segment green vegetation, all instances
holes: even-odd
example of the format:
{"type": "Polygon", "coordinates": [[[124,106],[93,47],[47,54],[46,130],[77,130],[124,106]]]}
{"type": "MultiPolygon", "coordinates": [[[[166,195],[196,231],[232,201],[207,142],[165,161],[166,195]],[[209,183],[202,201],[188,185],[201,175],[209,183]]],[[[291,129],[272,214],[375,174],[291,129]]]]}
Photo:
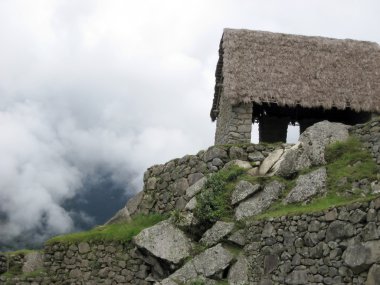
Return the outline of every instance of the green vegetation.
{"type": "Polygon", "coordinates": [[[12,251],[2,252],[2,254],[9,256],[15,256],[20,255],[25,256],[27,254],[35,252],[39,252],[40,250],[21,249],[20,250],[12,251]]]}
{"type": "Polygon", "coordinates": [[[39,269],[32,272],[22,273],[22,270],[20,266],[11,266],[8,271],[1,275],[4,277],[8,279],[10,279],[16,277],[21,279],[34,278],[47,275],[46,274],[46,271],[43,269],[39,269]]]}
{"type": "Polygon", "coordinates": [[[233,254],[235,258],[238,257],[238,256],[242,251],[243,250],[242,247],[237,245],[233,243],[226,243],[225,245],[224,243],[224,248],[228,250],[231,254],[233,254]]]}
{"type": "Polygon", "coordinates": [[[330,192],[339,193],[343,193],[348,189],[352,189],[352,182],[357,182],[363,179],[375,180],[376,176],[379,171],[378,167],[368,152],[362,148],[361,144],[357,138],[351,138],[345,142],[340,142],[334,143],[327,147],[326,152],[326,160],[328,163],[327,167],[328,177],[328,188],[330,192]]]}
{"type": "Polygon", "coordinates": [[[358,202],[363,202],[370,201],[379,196],[380,195],[369,195],[365,197],[351,196],[341,196],[334,194],[329,194],[324,197],[320,197],[315,199],[309,204],[304,205],[299,203],[284,205],[279,202],[273,205],[267,211],[262,214],[255,216],[254,219],[258,220],[277,217],[295,215],[300,215],[315,212],[319,212],[331,208],[350,204],[358,202]]]}
{"type": "Polygon", "coordinates": [[[88,231],[81,232],[58,236],[54,237],[46,242],[47,244],[58,243],[74,243],[84,241],[103,241],[105,240],[112,241],[129,242],[134,236],[138,234],[144,229],[152,226],[166,218],[165,216],[157,214],[153,214],[149,215],[140,215],[136,217],[130,222],[114,224],[103,226],[99,226],[95,228],[88,231]]]}
{"type": "Polygon", "coordinates": [[[245,173],[245,170],[236,166],[232,166],[227,169],[223,169],[209,177],[206,183],[205,188],[197,197],[197,206],[195,210],[195,215],[201,222],[214,222],[218,220],[227,220],[231,218],[233,213],[233,210],[230,203],[230,197],[238,177],[245,173]]]}
{"type": "Polygon", "coordinates": [[[22,273],[22,269],[20,264],[14,264],[8,268],[7,272],[3,273],[2,276],[7,278],[11,278],[15,276],[20,276],[22,273]]]}
{"type": "MultiPolygon", "coordinates": [[[[337,142],[330,145],[326,148],[325,156],[327,163],[326,167],[328,176],[327,187],[327,193],[323,196],[316,197],[308,204],[302,203],[284,205],[281,201],[295,185],[296,177],[292,179],[285,179],[280,177],[272,176],[257,177],[246,174],[244,170],[235,166],[228,169],[224,169],[210,176],[204,190],[197,197],[198,204],[195,213],[196,217],[204,223],[210,223],[220,220],[230,220],[233,214],[233,209],[230,204],[230,196],[236,184],[239,180],[244,180],[254,184],[258,183],[264,185],[274,180],[276,180],[286,185],[286,189],[283,192],[279,200],[275,203],[264,213],[253,218],[259,219],[289,215],[294,215],[321,211],[333,207],[341,206],[357,202],[363,202],[371,200],[379,196],[377,195],[368,194],[370,190],[354,189],[355,183],[364,180],[368,182],[368,189],[371,181],[376,180],[379,173],[379,168],[372,158],[368,151],[364,149],[359,140],[354,137],[350,137],[346,142],[337,142]]],[[[306,174],[318,168],[314,167],[299,172],[297,176],[306,174]]]]}
{"type": "MultiPolygon", "coordinates": [[[[327,192],[325,196],[314,198],[310,203],[305,205],[300,203],[285,205],[279,201],[274,204],[264,213],[255,217],[255,219],[262,219],[272,217],[278,217],[288,215],[298,215],[313,212],[318,212],[329,208],[351,204],[357,202],[362,202],[369,201],[379,196],[379,195],[366,194],[361,190],[352,191],[352,184],[366,178],[369,182],[375,180],[379,172],[379,168],[373,160],[367,150],[364,149],[358,139],[352,137],[344,142],[337,142],[332,144],[327,147],[325,155],[327,163],[326,167],[328,176],[327,187],[327,192]]],[[[299,174],[305,174],[304,171],[299,174]]],[[[286,195],[286,191],[283,193],[286,195]]]]}
{"type": "Polygon", "coordinates": [[[191,282],[190,283],[189,285],[204,285],[205,283],[203,280],[199,279],[191,282]]]}

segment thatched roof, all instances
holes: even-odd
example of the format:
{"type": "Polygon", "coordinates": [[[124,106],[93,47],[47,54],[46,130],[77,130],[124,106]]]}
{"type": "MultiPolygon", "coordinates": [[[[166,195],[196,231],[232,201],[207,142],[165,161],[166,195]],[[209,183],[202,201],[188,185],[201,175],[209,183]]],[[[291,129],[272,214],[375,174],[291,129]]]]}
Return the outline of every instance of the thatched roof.
{"type": "Polygon", "coordinates": [[[329,109],[335,107],[339,109],[349,108],[358,111],[380,112],[380,48],[378,44],[369,42],[303,36],[246,30],[225,29],[220,43],[219,58],[216,71],[216,80],[214,100],[211,116],[214,121],[218,114],[218,106],[221,92],[223,88],[223,95],[230,100],[231,104],[237,104],[243,102],[270,103],[276,103],[281,106],[322,107],[329,109]]]}

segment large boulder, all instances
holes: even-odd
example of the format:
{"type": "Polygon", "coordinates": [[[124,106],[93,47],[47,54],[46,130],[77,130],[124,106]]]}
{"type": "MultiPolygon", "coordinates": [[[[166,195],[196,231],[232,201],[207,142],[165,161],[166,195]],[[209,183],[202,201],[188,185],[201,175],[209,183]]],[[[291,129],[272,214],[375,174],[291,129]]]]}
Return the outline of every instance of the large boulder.
{"type": "Polygon", "coordinates": [[[144,191],[141,191],[132,197],[128,200],[126,206],[121,209],[112,217],[104,224],[111,224],[130,221],[132,216],[136,214],[137,214],[139,206],[141,203],[143,199],[144,195],[144,191]]]}
{"type": "Polygon", "coordinates": [[[349,126],[345,125],[341,123],[335,123],[327,121],[323,121],[317,123],[310,127],[306,129],[305,133],[302,133],[299,140],[302,144],[303,149],[305,154],[310,160],[312,165],[322,165],[326,163],[325,158],[325,150],[326,146],[332,143],[340,141],[344,141],[348,139],[349,135],[349,126]]]}
{"type": "Polygon", "coordinates": [[[260,184],[256,184],[254,185],[247,181],[243,180],[242,180],[237,183],[237,184],[234,191],[232,193],[231,197],[231,201],[232,205],[234,205],[242,201],[253,194],[257,192],[260,188],[260,184]]]}
{"type": "Polygon", "coordinates": [[[275,169],[274,174],[285,177],[289,177],[298,171],[313,166],[322,165],[326,164],[325,157],[325,150],[326,146],[334,142],[347,140],[349,136],[349,131],[348,133],[349,126],[339,123],[334,123],[327,121],[321,121],[306,129],[306,131],[301,134],[298,144],[287,150],[286,150],[284,154],[272,168],[275,169]]]}
{"type": "Polygon", "coordinates": [[[176,271],[166,279],[161,282],[161,284],[173,284],[168,281],[180,282],[180,284],[189,282],[195,280],[199,277],[204,277],[206,278],[215,276],[222,272],[230,265],[234,258],[234,256],[220,244],[206,250],[202,253],[196,256],[182,267],[176,271]]]}
{"type": "Polygon", "coordinates": [[[276,149],[267,156],[262,162],[259,169],[259,175],[264,175],[268,173],[271,169],[274,166],[284,153],[284,150],[282,149],[276,149]]]}
{"type": "Polygon", "coordinates": [[[44,261],[43,260],[43,254],[40,252],[30,252],[32,253],[27,253],[24,258],[24,262],[22,268],[22,272],[24,273],[28,273],[33,272],[39,269],[43,268],[44,261]]]}
{"type": "Polygon", "coordinates": [[[228,276],[228,284],[232,285],[236,285],[249,284],[248,274],[249,270],[247,258],[242,254],[240,254],[237,259],[236,263],[234,263],[229,271],[228,276]]]}
{"type": "Polygon", "coordinates": [[[203,177],[186,189],[186,197],[189,199],[193,198],[193,197],[201,191],[204,187],[206,182],[207,182],[207,178],[205,177],[203,177]]]}
{"type": "Polygon", "coordinates": [[[133,239],[134,244],[139,248],[141,248],[147,251],[154,256],[161,259],[173,264],[179,264],[186,258],[190,255],[193,245],[190,239],[180,230],[173,225],[170,221],[166,220],[155,225],[142,231],[136,236],[133,239]]]}
{"type": "Polygon", "coordinates": [[[327,192],[326,185],[327,175],[326,168],[322,167],[305,175],[300,175],[296,181],[296,186],[292,189],[284,200],[285,204],[292,203],[303,202],[307,201],[312,197],[319,194],[327,192]]]}
{"type": "Polygon", "coordinates": [[[234,228],[234,223],[229,222],[217,221],[210,229],[205,232],[200,241],[202,243],[206,245],[207,246],[212,246],[216,244],[221,241],[224,237],[231,233],[234,228]]]}
{"type": "Polygon", "coordinates": [[[244,246],[245,246],[247,242],[246,239],[245,231],[244,229],[240,229],[229,236],[228,241],[243,247],[244,246]]]}
{"type": "Polygon", "coordinates": [[[237,207],[235,211],[235,216],[238,221],[244,218],[256,215],[261,213],[272,205],[279,197],[281,192],[285,189],[285,185],[277,181],[273,181],[265,186],[263,190],[255,194],[250,198],[240,203],[237,207]]]}
{"type": "Polygon", "coordinates": [[[369,269],[368,276],[365,285],[380,285],[380,265],[376,264],[369,269]]]}
{"type": "Polygon", "coordinates": [[[141,191],[140,192],[136,194],[136,195],[129,199],[126,205],[126,207],[130,215],[132,215],[132,216],[137,213],[138,208],[143,198],[145,192],[141,191]]]}
{"type": "Polygon", "coordinates": [[[221,272],[228,267],[234,258],[233,254],[227,250],[220,244],[208,249],[199,255],[195,257],[192,261],[196,271],[200,275],[206,277],[211,277],[221,272]]]}
{"type": "Polygon", "coordinates": [[[350,267],[354,273],[358,273],[362,272],[368,269],[372,264],[380,262],[380,239],[375,241],[370,241],[362,243],[356,243],[349,246],[347,248],[343,254],[343,259],[346,265],[350,267]]]}
{"type": "Polygon", "coordinates": [[[118,223],[131,221],[132,220],[129,212],[127,208],[128,207],[123,207],[125,208],[120,209],[114,216],[105,223],[105,225],[113,224],[118,223]]]}

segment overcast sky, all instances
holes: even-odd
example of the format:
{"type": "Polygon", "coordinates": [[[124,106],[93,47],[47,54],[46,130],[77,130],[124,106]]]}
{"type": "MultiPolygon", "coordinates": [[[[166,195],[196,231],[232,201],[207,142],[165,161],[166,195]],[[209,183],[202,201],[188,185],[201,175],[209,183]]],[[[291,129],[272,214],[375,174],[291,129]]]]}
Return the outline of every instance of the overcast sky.
{"type": "Polygon", "coordinates": [[[234,0],[154,0],[148,1],[106,0],[0,0],[0,219],[4,220],[0,228],[0,241],[10,239],[44,224],[51,233],[71,231],[73,222],[61,205],[65,200],[76,195],[85,180],[91,178],[101,169],[111,173],[114,181],[125,186],[125,191],[130,193],[140,190],[142,183],[141,177],[144,170],[151,165],[200,150],[213,144],[215,124],[211,123],[209,116],[213,94],[214,74],[220,38],[225,27],[366,40],[380,42],[380,1],[336,0],[285,0],[272,1],[234,0]]]}

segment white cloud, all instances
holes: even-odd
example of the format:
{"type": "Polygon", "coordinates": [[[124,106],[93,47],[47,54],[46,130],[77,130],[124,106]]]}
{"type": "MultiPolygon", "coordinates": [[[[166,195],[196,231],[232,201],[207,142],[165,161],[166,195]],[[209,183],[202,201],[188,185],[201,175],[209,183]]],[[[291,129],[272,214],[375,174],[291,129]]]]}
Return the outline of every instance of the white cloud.
{"type": "Polygon", "coordinates": [[[380,41],[378,32],[380,5],[377,1],[312,1],[290,0],[249,1],[213,0],[205,1],[151,0],[135,1],[113,0],[108,1],[92,0],[0,0],[0,158],[0,214],[6,212],[10,221],[0,228],[0,241],[45,224],[49,232],[62,232],[72,229],[71,217],[61,206],[63,201],[80,191],[83,180],[94,175],[100,167],[113,173],[113,179],[124,186],[131,182],[135,187],[126,191],[137,191],[141,186],[141,176],[146,167],[189,153],[193,153],[212,144],[215,125],[211,124],[208,116],[213,94],[214,72],[220,38],[224,27],[243,28],[302,34],[380,41]]]}

